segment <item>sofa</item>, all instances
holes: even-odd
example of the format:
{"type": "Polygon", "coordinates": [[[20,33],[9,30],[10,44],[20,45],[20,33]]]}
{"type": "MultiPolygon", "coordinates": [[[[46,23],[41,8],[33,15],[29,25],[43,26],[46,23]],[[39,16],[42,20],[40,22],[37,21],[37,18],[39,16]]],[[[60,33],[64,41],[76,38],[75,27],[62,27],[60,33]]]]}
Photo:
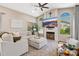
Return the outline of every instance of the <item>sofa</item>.
{"type": "Polygon", "coordinates": [[[16,41],[15,43],[13,40],[13,36],[14,35],[10,34],[5,33],[5,35],[4,33],[0,39],[0,55],[3,56],[18,56],[23,54],[27,52],[28,52],[28,40],[27,39],[22,37],[21,39],[16,41]]]}

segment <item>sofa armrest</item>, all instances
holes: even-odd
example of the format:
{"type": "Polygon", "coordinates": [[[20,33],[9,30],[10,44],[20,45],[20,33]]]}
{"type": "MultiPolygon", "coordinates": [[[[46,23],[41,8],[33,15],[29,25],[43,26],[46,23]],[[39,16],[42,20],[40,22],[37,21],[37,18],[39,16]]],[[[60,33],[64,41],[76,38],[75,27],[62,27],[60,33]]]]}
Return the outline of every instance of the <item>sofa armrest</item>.
{"type": "Polygon", "coordinates": [[[1,55],[4,56],[17,56],[21,55],[26,52],[28,51],[28,41],[26,40],[20,40],[18,41],[14,43],[15,42],[5,41],[1,42],[1,55]]]}

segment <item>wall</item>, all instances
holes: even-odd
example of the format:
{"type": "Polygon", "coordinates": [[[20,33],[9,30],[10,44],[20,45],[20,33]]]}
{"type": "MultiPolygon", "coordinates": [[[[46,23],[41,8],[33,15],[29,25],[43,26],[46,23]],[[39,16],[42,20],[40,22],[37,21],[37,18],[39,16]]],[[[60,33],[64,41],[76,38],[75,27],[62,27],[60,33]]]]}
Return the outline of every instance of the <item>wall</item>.
{"type": "MultiPolygon", "coordinates": [[[[2,22],[1,29],[0,27],[1,31],[13,31],[13,29],[11,27],[11,20],[15,19],[19,20],[23,20],[23,24],[24,24],[23,28],[20,28],[23,30],[27,30],[27,22],[35,22],[35,18],[26,14],[24,14],[20,12],[6,8],[2,6],[0,6],[0,13],[5,13],[2,17],[1,22],[2,20],[1,24],[2,22]]],[[[15,28],[15,30],[16,30],[16,29],[15,28]]],[[[20,30],[20,29],[19,29],[19,30],[20,30]]]]}
{"type": "MultiPolygon", "coordinates": [[[[65,12],[69,12],[72,16],[70,21],[71,23],[71,27],[70,25],[71,29],[71,37],[75,38],[75,28],[74,30],[75,26],[74,27],[75,23],[74,24],[75,17],[74,19],[75,14],[74,7],[69,7],[71,8],[63,8],[53,9],[49,11],[47,12],[46,13],[46,14],[50,12],[51,11],[52,14],[51,16],[54,17],[58,17],[58,19],[60,15],[65,12]]],[[[42,16],[38,17],[38,23],[39,21],[39,19],[44,15],[40,15],[42,16]]],[[[41,23],[39,23],[39,24],[40,24],[41,23]]],[[[59,29],[58,28],[58,30],[59,30],[59,29]]]]}

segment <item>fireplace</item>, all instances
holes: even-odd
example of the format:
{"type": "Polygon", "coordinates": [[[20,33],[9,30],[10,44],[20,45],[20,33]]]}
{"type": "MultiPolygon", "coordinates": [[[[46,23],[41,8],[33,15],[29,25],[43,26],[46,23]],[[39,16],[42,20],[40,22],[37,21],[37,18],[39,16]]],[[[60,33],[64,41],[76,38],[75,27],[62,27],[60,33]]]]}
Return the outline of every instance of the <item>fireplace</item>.
{"type": "Polygon", "coordinates": [[[55,40],[55,32],[46,32],[46,35],[47,39],[55,40]]]}

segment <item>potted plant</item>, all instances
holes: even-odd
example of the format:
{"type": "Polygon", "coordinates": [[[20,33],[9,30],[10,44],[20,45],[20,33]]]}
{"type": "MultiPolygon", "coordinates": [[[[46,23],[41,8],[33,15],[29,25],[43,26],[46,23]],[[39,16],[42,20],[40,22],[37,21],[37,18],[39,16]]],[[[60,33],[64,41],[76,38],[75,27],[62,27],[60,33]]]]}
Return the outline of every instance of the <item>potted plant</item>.
{"type": "Polygon", "coordinates": [[[34,36],[36,31],[38,34],[38,26],[35,22],[35,24],[33,24],[32,29],[32,33],[34,36]]]}

